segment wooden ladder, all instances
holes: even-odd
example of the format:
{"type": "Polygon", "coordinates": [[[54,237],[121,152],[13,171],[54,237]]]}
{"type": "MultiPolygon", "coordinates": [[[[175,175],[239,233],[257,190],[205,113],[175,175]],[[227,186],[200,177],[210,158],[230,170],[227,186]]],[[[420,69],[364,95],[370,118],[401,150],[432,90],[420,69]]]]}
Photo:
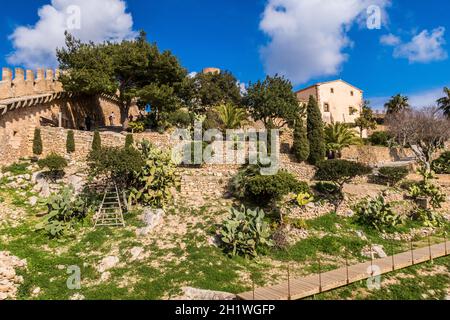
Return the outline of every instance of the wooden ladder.
{"type": "Polygon", "coordinates": [[[105,189],[103,199],[99,209],[96,215],[95,223],[94,227],[113,226],[117,226],[124,227],[125,225],[123,214],[122,206],[117,186],[114,182],[114,186],[105,189]]]}

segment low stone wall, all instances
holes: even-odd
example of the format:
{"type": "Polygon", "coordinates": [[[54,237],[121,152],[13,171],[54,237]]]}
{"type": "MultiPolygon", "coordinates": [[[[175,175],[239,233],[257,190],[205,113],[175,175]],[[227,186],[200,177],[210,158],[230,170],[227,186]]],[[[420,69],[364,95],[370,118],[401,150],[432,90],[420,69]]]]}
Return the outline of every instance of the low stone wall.
{"type": "Polygon", "coordinates": [[[391,148],[376,146],[368,146],[365,145],[361,146],[351,146],[343,150],[342,154],[342,158],[348,160],[356,161],[362,163],[370,165],[380,165],[392,162],[395,162],[409,159],[414,158],[413,152],[409,149],[395,148],[391,148]]]}
{"type": "MultiPolygon", "coordinates": [[[[67,156],[66,147],[67,129],[59,128],[43,127],[41,130],[41,135],[43,143],[43,157],[50,153],[54,152],[60,155],[67,156]]],[[[75,151],[71,156],[71,158],[78,161],[86,159],[87,156],[91,150],[94,132],[91,132],[74,130],[75,151]]],[[[119,133],[107,132],[100,132],[101,140],[103,146],[123,146],[125,143],[125,136],[119,133]]],[[[32,153],[33,136],[31,134],[28,148],[29,154],[31,157],[32,153]]]]}

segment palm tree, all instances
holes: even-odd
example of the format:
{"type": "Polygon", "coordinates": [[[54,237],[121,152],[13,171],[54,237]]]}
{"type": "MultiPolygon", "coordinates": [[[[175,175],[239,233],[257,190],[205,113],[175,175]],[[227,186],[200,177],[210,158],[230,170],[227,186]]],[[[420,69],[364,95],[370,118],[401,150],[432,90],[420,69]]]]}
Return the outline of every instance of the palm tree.
{"type": "Polygon", "coordinates": [[[386,110],[387,114],[392,114],[396,113],[410,109],[409,100],[410,99],[406,96],[402,96],[401,94],[396,94],[398,95],[393,96],[384,106],[386,110]]]}
{"type": "Polygon", "coordinates": [[[245,110],[239,107],[237,107],[231,104],[227,103],[227,104],[220,105],[217,109],[218,114],[221,121],[223,125],[223,129],[236,129],[242,126],[244,122],[247,118],[247,114],[245,110]]]}
{"type": "Polygon", "coordinates": [[[325,140],[328,156],[332,159],[336,158],[340,158],[343,149],[352,145],[361,143],[358,137],[356,132],[350,128],[346,124],[338,123],[334,123],[336,124],[331,124],[325,127],[325,140]]]}
{"type": "Polygon", "coordinates": [[[450,119],[450,89],[446,87],[444,89],[445,96],[437,100],[438,105],[439,107],[443,112],[445,116],[449,119],[450,119]]]}

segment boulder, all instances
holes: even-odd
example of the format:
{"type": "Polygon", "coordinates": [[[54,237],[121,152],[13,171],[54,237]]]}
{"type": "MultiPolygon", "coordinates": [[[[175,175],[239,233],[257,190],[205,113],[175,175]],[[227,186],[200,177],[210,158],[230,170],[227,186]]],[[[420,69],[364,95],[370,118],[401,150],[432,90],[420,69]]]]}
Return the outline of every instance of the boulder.
{"type": "Polygon", "coordinates": [[[137,230],[136,232],[138,236],[143,236],[147,235],[154,229],[159,225],[163,223],[163,218],[164,220],[165,213],[163,209],[158,209],[146,208],[145,207],[143,215],[139,218],[144,222],[146,226],[137,230]]]}
{"type": "Polygon", "coordinates": [[[97,267],[98,272],[102,273],[106,271],[115,267],[119,262],[119,258],[115,256],[109,256],[102,259],[97,267]]]}
{"type": "Polygon", "coordinates": [[[38,198],[35,196],[31,196],[33,197],[30,197],[28,201],[30,205],[30,206],[34,207],[37,203],[38,202],[38,198]]]}
{"type": "Polygon", "coordinates": [[[175,300],[195,300],[199,301],[214,300],[236,300],[237,298],[235,294],[225,292],[206,290],[189,287],[182,287],[183,295],[174,299],[175,300]]]}
{"type": "Polygon", "coordinates": [[[139,260],[141,257],[141,255],[144,251],[145,250],[141,247],[132,247],[134,248],[130,249],[130,252],[132,256],[130,260],[131,261],[139,260]]]}
{"type": "Polygon", "coordinates": [[[85,183],[84,179],[81,177],[76,175],[72,175],[67,178],[68,184],[70,186],[74,189],[75,194],[78,194],[83,190],[85,183]]]}

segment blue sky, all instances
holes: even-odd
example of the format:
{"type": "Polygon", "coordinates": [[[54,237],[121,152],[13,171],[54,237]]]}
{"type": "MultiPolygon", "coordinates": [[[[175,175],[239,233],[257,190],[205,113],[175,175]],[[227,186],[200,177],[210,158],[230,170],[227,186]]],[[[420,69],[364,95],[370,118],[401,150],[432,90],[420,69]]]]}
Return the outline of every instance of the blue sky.
{"type": "Polygon", "coordinates": [[[0,61],[3,66],[35,67],[54,64],[53,51],[61,42],[62,22],[72,12],[67,12],[67,6],[76,5],[80,8],[80,27],[73,32],[84,40],[101,41],[105,39],[119,40],[130,37],[138,30],[143,29],[148,33],[149,40],[157,42],[162,49],[170,49],[179,57],[183,65],[190,71],[198,71],[207,66],[213,66],[232,71],[241,82],[248,83],[277,72],[285,75],[294,82],[297,89],[319,81],[341,78],[364,90],[366,98],[370,98],[375,106],[381,105],[386,98],[397,93],[408,94],[417,106],[431,103],[441,95],[442,87],[450,85],[450,60],[448,56],[450,32],[448,13],[450,9],[450,0],[415,1],[393,0],[230,0],[223,1],[207,0],[168,0],[164,1],[146,0],[17,0],[2,3],[0,26],[0,61]],[[366,25],[367,16],[366,8],[373,3],[379,6],[382,18],[381,29],[368,29],[366,25]],[[37,11],[44,8],[39,16],[37,11]]]}

